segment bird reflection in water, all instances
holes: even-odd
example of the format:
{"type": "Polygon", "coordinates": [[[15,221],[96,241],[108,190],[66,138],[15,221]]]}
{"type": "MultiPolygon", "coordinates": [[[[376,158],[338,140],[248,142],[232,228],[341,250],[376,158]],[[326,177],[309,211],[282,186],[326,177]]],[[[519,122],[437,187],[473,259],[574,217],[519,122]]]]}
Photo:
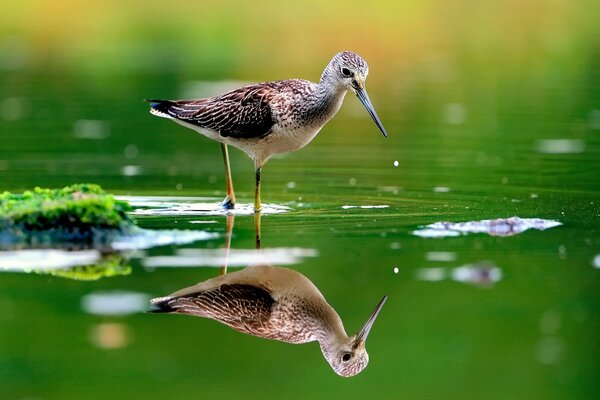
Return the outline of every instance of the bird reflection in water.
{"type": "MultiPolygon", "coordinates": [[[[346,377],[355,376],[367,366],[369,359],[365,346],[368,335],[388,296],[386,296],[379,302],[365,324],[356,335],[348,336],[339,315],[327,302],[317,287],[305,276],[293,270],[269,265],[257,265],[248,267],[240,271],[224,274],[178,291],[168,296],[157,298],[151,301],[154,313],[173,313],[193,315],[213,319],[245,334],[296,344],[318,341],[325,358],[337,374],[346,377]]],[[[233,228],[233,220],[229,220],[227,226],[233,228]]],[[[225,241],[230,243],[230,233],[225,241]]]]}

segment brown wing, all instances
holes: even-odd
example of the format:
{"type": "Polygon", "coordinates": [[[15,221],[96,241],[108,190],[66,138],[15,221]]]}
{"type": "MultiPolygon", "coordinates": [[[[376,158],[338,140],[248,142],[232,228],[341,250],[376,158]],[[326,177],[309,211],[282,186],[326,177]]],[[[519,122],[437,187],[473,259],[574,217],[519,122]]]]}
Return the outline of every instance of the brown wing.
{"type": "Polygon", "coordinates": [[[168,312],[195,315],[213,319],[232,327],[237,330],[259,336],[264,336],[275,301],[268,290],[256,286],[240,284],[222,284],[218,288],[173,298],[164,298],[153,301],[153,305],[157,307],[156,312],[168,312]]]}
{"type": "Polygon", "coordinates": [[[172,117],[203,128],[218,132],[222,137],[247,138],[259,138],[267,135],[275,123],[269,102],[279,93],[277,86],[267,83],[262,83],[241,88],[216,97],[198,100],[150,100],[152,108],[160,112],[168,114],[172,117]]]}

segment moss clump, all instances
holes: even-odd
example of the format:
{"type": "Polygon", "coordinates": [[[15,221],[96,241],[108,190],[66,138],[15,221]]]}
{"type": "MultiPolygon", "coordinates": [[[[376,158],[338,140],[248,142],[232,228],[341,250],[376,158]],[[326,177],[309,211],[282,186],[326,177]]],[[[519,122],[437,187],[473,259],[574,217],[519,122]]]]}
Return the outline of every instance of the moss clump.
{"type": "Polygon", "coordinates": [[[93,281],[98,280],[104,277],[110,277],[131,274],[131,266],[128,264],[126,259],[117,253],[112,253],[114,254],[105,255],[97,264],[73,267],[67,269],[45,270],[34,270],[34,272],[41,274],[48,274],[54,276],[76,280],[85,281],[93,281]]]}
{"type": "Polygon", "coordinates": [[[95,184],[76,184],[60,189],[45,189],[39,188],[19,194],[14,194],[7,192],[0,194],[0,242],[31,241],[81,241],[85,242],[94,241],[105,232],[118,233],[125,233],[135,226],[133,220],[125,213],[131,209],[128,203],[116,200],[95,184]]]}

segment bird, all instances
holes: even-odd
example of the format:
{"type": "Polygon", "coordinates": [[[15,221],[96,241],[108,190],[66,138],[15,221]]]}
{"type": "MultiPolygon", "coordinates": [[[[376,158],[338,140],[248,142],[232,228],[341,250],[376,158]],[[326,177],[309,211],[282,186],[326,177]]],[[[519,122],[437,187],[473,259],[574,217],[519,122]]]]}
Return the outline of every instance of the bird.
{"type": "Polygon", "coordinates": [[[356,335],[347,336],[342,321],[337,313],[327,302],[317,287],[305,276],[296,271],[267,264],[248,266],[243,270],[221,275],[175,292],[168,296],[151,299],[152,313],[170,313],[194,315],[215,320],[243,333],[263,338],[297,344],[318,341],[324,357],[337,374],[344,377],[350,377],[362,372],[370,360],[364,344],[368,335],[388,296],[384,296],[379,302],[365,324],[356,335]]]}
{"type": "Polygon", "coordinates": [[[194,100],[150,100],[150,113],[156,116],[170,119],[211,139],[221,143],[226,175],[226,197],[222,204],[225,209],[235,208],[235,197],[229,162],[228,145],[238,148],[248,155],[254,162],[255,172],[255,188],[254,211],[260,213],[261,207],[260,191],[261,187],[261,172],[264,165],[274,154],[292,152],[306,146],[338,111],[347,92],[352,91],[363,104],[383,135],[389,137],[374,108],[366,90],[365,84],[369,71],[368,63],[354,51],[343,51],[336,54],[326,66],[318,83],[300,79],[291,79],[258,83],[239,88],[218,96],[194,100]]]}

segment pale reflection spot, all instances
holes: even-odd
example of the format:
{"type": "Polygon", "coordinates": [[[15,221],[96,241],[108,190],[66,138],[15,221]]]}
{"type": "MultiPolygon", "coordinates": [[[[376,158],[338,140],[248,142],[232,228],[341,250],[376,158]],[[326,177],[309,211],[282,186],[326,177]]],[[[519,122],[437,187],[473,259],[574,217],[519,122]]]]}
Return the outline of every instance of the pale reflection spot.
{"type": "Polygon", "coordinates": [[[4,99],[0,104],[0,116],[6,121],[15,121],[21,119],[25,115],[27,106],[27,102],[25,98],[19,97],[10,97],[4,99]]]}
{"type": "Polygon", "coordinates": [[[287,186],[288,189],[292,189],[296,188],[296,182],[292,181],[291,181],[289,182],[288,182],[286,186],[287,186]]]}
{"type": "Polygon", "coordinates": [[[446,270],[443,268],[421,268],[416,271],[416,277],[418,280],[429,281],[443,281],[446,277],[446,270]]]}
{"type": "Polygon", "coordinates": [[[133,144],[128,144],[124,149],[124,154],[126,158],[131,159],[136,158],[139,152],[138,148],[137,146],[133,144]]]}
{"type": "Polygon", "coordinates": [[[593,260],[593,266],[596,268],[600,268],[600,254],[599,254],[595,256],[593,260]]]}
{"type": "Polygon", "coordinates": [[[433,191],[437,193],[446,193],[450,191],[450,188],[442,186],[438,186],[433,188],[433,191]]]}
{"type": "Polygon", "coordinates": [[[547,310],[549,311],[545,311],[540,319],[539,325],[541,333],[545,335],[553,335],[557,332],[560,327],[561,323],[561,317],[556,311],[552,310],[547,310]]]}
{"type": "Polygon", "coordinates": [[[392,242],[389,247],[393,250],[397,250],[401,248],[401,244],[398,242],[392,242]]]}
{"type": "Polygon", "coordinates": [[[129,331],[125,325],[121,323],[101,323],[94,326],[91,332],[90,339],[93,345],[101,349],[109,350],[123,348],[127,346],[131,341],[130,335],[129,331]]]}
{"type": "Polygon", "coordinates": [[[552,154],[559,154],[582,153],[585,149],[585,142],[577,139],[573,140],[569,139],[549,139],[545,140],[541,140],[537,141],[535,147],[537,151],[541,153],[552,154]]]}
{"type": "Polygon", "coordinates": [[[461,103],[450,103],[445,106],[444,113],[444,119],[446,123],[453,125],[460,125],[464,123],[466,119],[467,115],[467,111],[465,105],[461,103]]]}
{"type": "Polygon", "coordinates": [[[499,268],[488,262],[483,262],[476,264],[470,264],[454,268],[452,272],[452,279],[456,281],[486,287],[490,286],[502,279],[502,272],[499,268]]]}
{"type": "Polygon", "coordinates": [[[394,267],[393,272],[396,274],[400,273],[399,272],[399,268],[398,267],[394,267]]]}
{"type": "Polygon", "coordinates": [[[390,206],[388,205],[363,205],[359,206],[353,205],[344,205],[340,208],[345,209],[352,209],[356,208],[365,209],[380,209],[387,208],[390,206]]]}
{"type": "Polygon", "coordinates": [[[81,120],[77,120],[74,125],[74,135],[79,138],[88,139],[102,139],[106,138],[109,134],[109,125],[107,121],[97,120],[89,120],[83,119],[81,120]]]}
{"type": "Polygon", "coordinates": [[[394,167],[398,167],[399,165],[399,161],[397,160],[396,159],[393,163],[394,167]]]}
{"type": "Polygon", "coordinates": [[[87,313],[97,315],[101,315],[120,316],[132,314],[145,311],[150,297],[143,293],[124,291],[112,291],[110,292],[97,292],[86,295],[82,298],[81,305],[82,309],[87,313]]]}
{"type": "Polygon", "coordinates": [[[349,185],[353,186],[356,185],[357,181],[356,178],[350,178],[348,182],[349,184],[349,185]]]}
{"type": "Polygon", "coordinates": [[[427,252],[425,255],[425,259],[429,261],[450,262],[454,261],[456,258],[456,253],[452,252],[427,252]]]}
{"type": "Polygon", "coordinates": [[[240,249],[230,249],[228,253],[223,249],[187,249],[178,249],[174,255],[166,256],[154,256],[145,258],[142,262],[145,267],[155,268],[158,267],[219,267],[226,263],[230,266],[241,266],[254,265],[263,263],[283,265],[290,265],[300,263],[304,258],[311,257],[315,257],[319,254],[316,249],[306,248],[265,248],[260,251],[240,249]]]}
{"type": "Polygon", "coordinates": [[[600,130],[600,111],[599,109],[595,109],[590,112],[589,119],[589,124],[590,128],[596,130],[600,130]]]}
{"type": "Polygon", "coordinates": [[[567,247],[563,244],[558,247],[559,258],[562,260],[565,260],[567,257],[566,248],[567,247]]]}
{"type": "Polygon", "coordinates": [[[178,190],[182,190],[183,188],[183,184],[181,183],[177,183],[175,187],[177,191],[178,190]]]}
{"type": "Polygon", "coordinates": [[[534,199],[538,198],[538,194],[534,193],[531,193],[530,196],[530,198],[534,199]]]}
{"type": "Polygon", "coordinates": [[[124,176],[136,176],[141,174],[142,170],[141,166],[135,165],[126,165],[122,167],[121,168],[121,174],[124,176]]]}
{"type": "Polygon", "coordinates": [[[546,337],[541,339],[538,343],[536,351],[537,359],[540,364],[547,365],[555,364],[559,362],[562,356],[563,352],[563,344],[561,339],[557,337],[552,336],[550,337],[546,337]]]}

